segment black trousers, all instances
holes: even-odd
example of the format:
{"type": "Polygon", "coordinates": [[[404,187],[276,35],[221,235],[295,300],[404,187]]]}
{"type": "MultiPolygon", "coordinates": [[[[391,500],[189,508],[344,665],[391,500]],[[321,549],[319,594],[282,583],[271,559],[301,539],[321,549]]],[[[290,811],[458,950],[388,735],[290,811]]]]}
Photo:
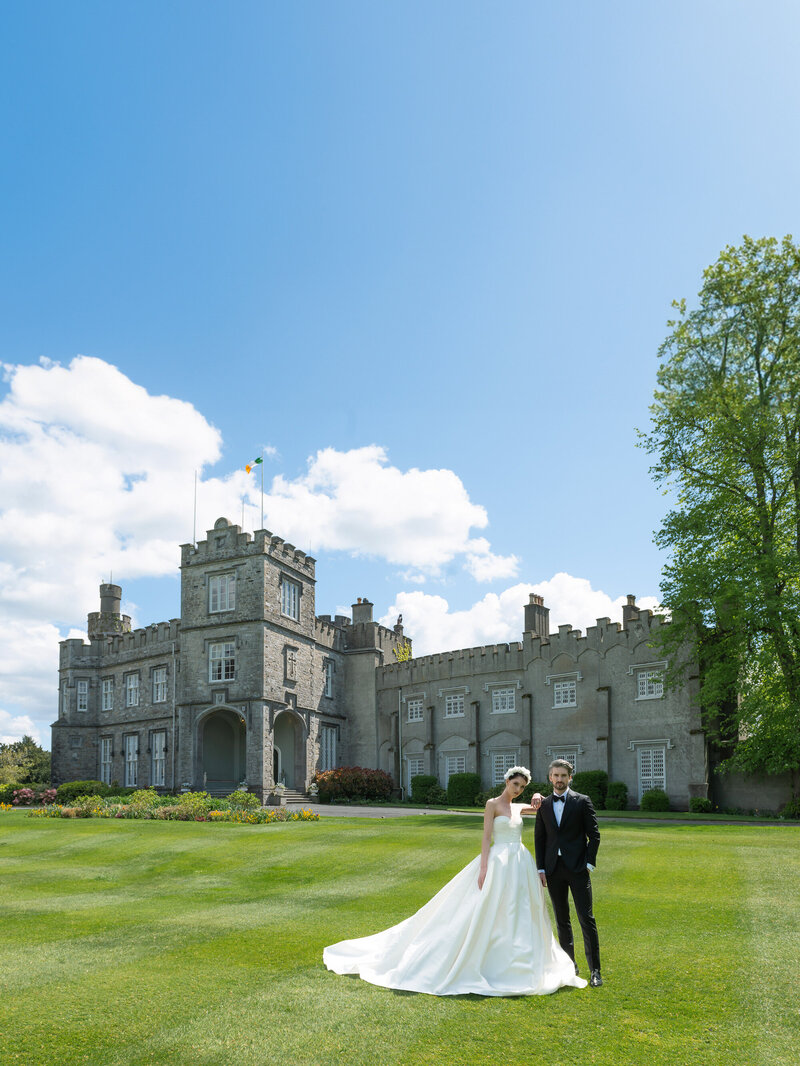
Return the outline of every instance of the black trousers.
{"type": "Polygon", "coordinates": [[[585,953],[590,970],[600,970],[600,957],[598,932],[592,909],[592,893],[590,877],[587,869],[577,872],[570,871],[560,856],[555,869],[546,875],[547,885],[556,919],[558,939],[561,947],[574,961],[574,942],[569,909],[569,893],[571,892],[576,912],[583,934],[585,953]]]}

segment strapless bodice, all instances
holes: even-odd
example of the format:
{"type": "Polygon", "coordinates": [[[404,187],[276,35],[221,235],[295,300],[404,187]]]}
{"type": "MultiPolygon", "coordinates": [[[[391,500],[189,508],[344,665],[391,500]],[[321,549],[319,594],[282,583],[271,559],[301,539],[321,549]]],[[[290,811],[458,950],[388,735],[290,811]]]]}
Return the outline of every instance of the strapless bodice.
{"type": "Polygon", "coordinates": [[[522,827],[523,823],[520,811],[512,805],[512,814],[510,818],[504,815],[496,816],[493,823],[493,841],[495,845],[504,844],[521,844],[522,827]]]}

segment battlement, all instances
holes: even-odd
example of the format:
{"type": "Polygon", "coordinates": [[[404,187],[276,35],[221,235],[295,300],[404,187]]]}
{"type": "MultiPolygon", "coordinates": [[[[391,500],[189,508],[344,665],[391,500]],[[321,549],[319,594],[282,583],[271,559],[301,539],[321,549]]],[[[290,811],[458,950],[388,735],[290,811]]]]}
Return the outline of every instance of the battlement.
{"type": "Polygon", "coordinates": [[[179,640],[181,623],[179,619],[172,619],[166,622],[154,623],[144,627],[110,638],[105,657],[124,654],[136,650],[162,650],[165,645],[179,640]]]}
{"type": "Polygon", "coordinates": [[[190,544],[181,544],[181,566],[185,567],[247,556],[267,555],[277,561],[290,566],[307,578],[314,580],[316,559],[282,538],[267,530],[257,530],[254,535],[242,531],[241,527],[222,517],[216,521],[212,530],[207,531],[207,539],[198,541],[196,545],[190,544]]]}
{"type": "Polygon", "coordinates": [[[609,617],[597,618],[595,626],[588,627],[585,634],[567,624],[558,627],[558,632],[543,637],[535,633],[526,633],[525,638],[534,656],[549,659],[553,659],[563,652],[574,657],[591,648],[603,654],[613,647],[618,646],[630,649],[647,639],[660,626],[669,624],[662,615],[654,614],[651,610],[635,608],[633,597],[628,596],[629,603],[623,610],[623,623],[612,622],[609,617]]]}
{"type": "Polygon", "coordinates": [[[423,673],[429,670],[446,671],[448,677],[453,669],[457,673],[491,672],[507,669],[521,669],[523,645],[520,641],[469,648],[417,657],[403,662],[387,662],[382,668],[386,676],[391,676],[395,683],[413,683],[417,673],[423,673]]]}

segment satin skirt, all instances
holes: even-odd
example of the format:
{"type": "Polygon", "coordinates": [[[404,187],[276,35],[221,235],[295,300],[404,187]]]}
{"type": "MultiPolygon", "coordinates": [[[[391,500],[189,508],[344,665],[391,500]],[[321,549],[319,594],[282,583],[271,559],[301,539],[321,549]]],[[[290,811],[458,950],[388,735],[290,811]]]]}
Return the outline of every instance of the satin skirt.
{"type": "Polygon", "coordinates": [[[356,974],[374,985],[441,996],[468,994],[490,996],[547,995],[564,986],[585,987],[587,982],[575,975],[574,964],[554,939],[541,884],[531,855],[522,843],[504,843],[491,846],[487,874],[482,890],[477,885],[481,857],[476,857],[415,914],[397,925],[368,937],[340,942],[324,949],[324,964],[336,974],[356,974]]]}

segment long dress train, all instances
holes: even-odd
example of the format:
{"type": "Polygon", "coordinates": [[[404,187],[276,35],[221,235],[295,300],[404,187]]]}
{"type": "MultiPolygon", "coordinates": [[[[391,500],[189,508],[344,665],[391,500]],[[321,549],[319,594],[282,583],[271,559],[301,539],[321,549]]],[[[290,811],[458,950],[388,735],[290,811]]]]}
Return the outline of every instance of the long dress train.
{"type": "Polygon", "coordinates": [[[573,962],[555,941],[544,900],[544,892],[531,854],[522,843],[522,805],[512,804],[512,816],[495,816],[486,878],[482,890],[477,887],[481,856],[476,857],[416,913],[399,924],[370,936],[340,942],[324,949],[323,960],[327,968],[338,974],[357,974],[371,984],[441,996],[472,993],[487,996],[548,995],[563,986],[585,987],[587,982],[575,975],[573,962]]]}

